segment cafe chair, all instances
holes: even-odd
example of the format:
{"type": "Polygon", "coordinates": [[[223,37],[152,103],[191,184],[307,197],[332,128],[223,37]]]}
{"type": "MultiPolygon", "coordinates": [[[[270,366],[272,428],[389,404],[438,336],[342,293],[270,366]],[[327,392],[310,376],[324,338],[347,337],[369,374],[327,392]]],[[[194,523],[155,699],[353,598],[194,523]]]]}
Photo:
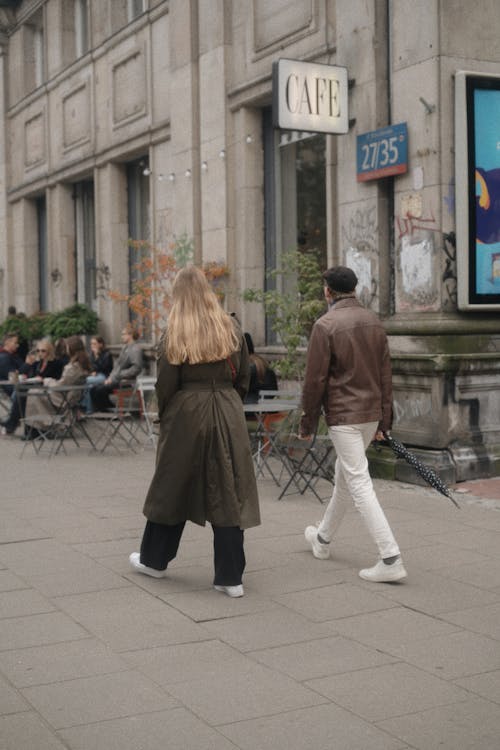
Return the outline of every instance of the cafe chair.
{"type": "Polygon", "coordinates": [[[79,449],[80,445],[76,437],[77,413],[79,403],[85,390],[85,385],[72,385],[70,386],[57,386],[53,388],[35,388],[30,393],[30,398],[39,398],[49,402],[54,408],[54,414],[32,414],[21,419],[25,434],[21,457],[24,455],[27,445],[31,444],[36,453],[40,453],[46,443],[49,448],[48,455],[49,459],[61,451],[67,453],[64,441],[70,438],[79,449]],[[58,403],[50,397],[56,393],[60,396],[58,403]]]}
{"type": "Polygon", "coordinates": [[[146,436],[146,443],[151,443],[152,447],[156,447],[159,431],[159,426],[158,407],[155,387],[156,377],[150,376],[139,376],[136,381],[137,385],[137,392],[140,404],[140,410],[141,426],[146,436]]]}
{"type": "Polygon", "coordinates": [[[312,492],[319,502],[323,503],[331,497],[331,487],[327,497],[322,497],[318,490],[318,481],[325,480],[333,486],[334,480],[334,471],[335,453],[328,433],[328,429],[323,414],[319,419],[317,428],[315,433],[310,441],[300,440],[298,436],[299,432],[300,414],[299,410],[295,416],[296,420],[287,435],[281,437],[280,443],[284,464],[288,468],[289,477],[278,498],[280,500],[290,492],[291,487],[302,496],[308,489],[312,492]]]}
{"type": "Polygon", "coordinates": [[[140,405],[137,394],[137,383],[119,389],[120,398],[116,399],[116,404],[114,408],[103,412],[96,411],[86,415],[86,423],[92,430],[92,447],[98,452],[103,453],[108,448],[112,446],[119,454],[123,448],[135,452],[140,445],[137,433],[138,420],[140,416],[140,405]]]}

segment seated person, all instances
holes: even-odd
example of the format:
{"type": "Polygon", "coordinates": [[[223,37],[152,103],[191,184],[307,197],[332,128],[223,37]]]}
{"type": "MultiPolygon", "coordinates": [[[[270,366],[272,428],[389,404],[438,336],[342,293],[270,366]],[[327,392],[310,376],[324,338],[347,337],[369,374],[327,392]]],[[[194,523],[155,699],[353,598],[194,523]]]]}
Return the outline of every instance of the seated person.
{"type": "Polygon", "coordinates": [[[87,377],[86,382],[89,387],[83,399],[83,406],[87,414],[92,413],[92,408],[91,391],[94,386],[104,383],[107,377],[111,374],[113,367],[113,359],[112,354],[106,347],[103,336],[93,336],[90,343],[91,353],[90,352],[91,374],[87,377]]]}
{"type": "Polygon", "coordinates": [[[50,394],[50,389],[55,386],[74,385],[84,384],[91,367],[89,358],[80,336],[71,336],[66,341],[66,347],[69,360],[64,369],[59,380],[48,376],[42,380],[48,390],[41,391],[38,389],[30,390],[27,395],[25,413],[27,424],[25,428],[25,439],[31,439],[38,434],[37,426],[49,427],[53,417],[66,404],[70,406],[74,405],[81,397],[79,391],[69,395],[55,391],[50,394]],[[29,419],[35,417],[34,428],[29,426],[29,419]]]}
{"type": "Polygon", "coordinates": [[[31,377],[36,378],[41,382],[46,378],[51,378],[58,379],[62,376],[63,366],[62,360],[56,357],[55,348],[52,342],[49,338],[45,338],[37,343],[36,351],[39,358],[34,365],[31,377]]]}
{"type": "Polygon", "coordinates": [[[20,376],[20,380],[34,377],[35,367],[38,360],[38,357],[36,348],[32,348],[27,354],[24,362],[21,367],[19,371],[20,376]]]}
{"type": "Polygon", "coordinates": [[[54,349],[55,359],[60,362],[61,366],[61,372],[64,367],[69,361],[69,356],[67,352],[66,339],[62,338],[58,338],[54,343],[54,349]]]}
{"type": "Polygon", "coordinates": [[[5,420],[0,423],[1,434],[6,435],[13,434],[19,422],[11,419],[11,413],[13,409],[12,404],[17,401],[15,392],[14,385],[7,382],[12,377],[12,373],[18,374],[23,365],[21,358],[17,355],[19,341],[17,333],[7,333],[4,339],[3,345],[0,349],[0,380],[5,381],[1,388],[11,399],[11,404],[8,416],[5,420]]]}
{"type": "Polygon", "coordinates": [[[247,394],[245,398],[245,403],[257,403],[259,400],[259,395],[260,391],[271,390],[278,390],[278,386],[276,374],[267,361],[262,357],[255,353],[252,339],[249,333],[244,333],[250,357],[250,382],[247,394]]]}
{"type": "Polygon", "coordinates": [[[122,337],[123,345],[117,360],[110,374],[102,384],[94,387],[91,392],[92,406],[93,410],[101,412],[114,408],[114,405],[110,399],[109,395],[125,381],[133,381],[142,372],[143,366],[143,355],[141,347],[137,342],[140,334],[129,324],[122,329],[122,337]]]}
{"type": "MultiPolygon", "coordinates": [[[[50,339],[44,338],[38,342],[36,349],[36,354],[37,358],[28,368],[20,366],[22,373],[27,375],[31,379],[35,379],[42,383],[45,378],[60,379],[62,372],[62,366],[60,361],[56,359],[55,354],[54,347],[50,339]]],[[[25,410],[26,394],[17,392],[12,388],[11,402],[11,406],[8,417],[3,424],[3,428],[6,434],[13,434],[17,428],[25,410]]]]}
{"type": "MultiPolygon", "coordinates": [[[[4,338],[3,344],[0,348],[0,381],[9,381],[9,373],[18,373],[23,363],[22,359],[18,355],[19,339],[17,333],[7,333],[4,338]]],[[[4,384],[2,387],[6,393],[11,394],[13,389],[11,385],[4,384]]]]}

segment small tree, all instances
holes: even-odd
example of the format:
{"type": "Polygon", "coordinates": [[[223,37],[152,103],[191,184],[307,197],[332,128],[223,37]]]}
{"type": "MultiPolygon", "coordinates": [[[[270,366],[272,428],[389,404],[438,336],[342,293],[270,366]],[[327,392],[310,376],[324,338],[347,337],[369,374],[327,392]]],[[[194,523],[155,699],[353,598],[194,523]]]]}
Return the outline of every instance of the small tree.
{"type": "Polygon", "coordinates": [[[281,265],[267,274],[271,288],[267,290],[255,289],[246,289],[242,297],[247,301],[261,303],[270,321],[271,327],[286,350],[285,356],[276,363],[276,369],[282,378],[302,380],[304,372],[304,358],[301,349],[305,346],[313,324],[325,309],[321,271],[317,253],[313,251],[302,252],[297,250],[282,254],[281,265]]]}
{"type": "MultiPolygon", "coordinates": [[[[159,335],[165,326],[171,303],[172,284],[178,271],[194,261],[194,241],[184,233],[171,241],[165,249],[160,248],[145,240],[129,240],[129,247],[136,253],[137,261],[132,265],[136,275],[130,294],[124,294],[115,290],[109,290],[108,295],[114,302],[126,302],[138,327],[143,331],[147,331],[159,335]]],[[[223,298],[225,290],[225,281],[229,274],[227,266],[223,262],[211,261],[200,265],[219,297],[223,298]]]]}

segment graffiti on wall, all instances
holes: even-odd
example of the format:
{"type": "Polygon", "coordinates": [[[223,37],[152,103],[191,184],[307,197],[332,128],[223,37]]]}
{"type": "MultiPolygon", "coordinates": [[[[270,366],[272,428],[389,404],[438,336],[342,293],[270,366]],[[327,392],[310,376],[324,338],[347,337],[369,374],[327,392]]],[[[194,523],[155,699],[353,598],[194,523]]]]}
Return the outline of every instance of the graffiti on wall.
{"type": "Polygon", "coordinates": [[[395,391],[393,401],[393,407],[394,425],[400,425],[406,422],[411,424],[416,420],[421,420],[427,418],[431,418],[434,412],[432,402],[431,393],[419,392],[412,391],[411,393],[403,393],[399,395],[395,391]]]}
{"type": "Polygon", "coordinates": [[[445,264],[442,276],[443,298],[443,310],[448,311],[457,309],[457,283],[456,260],[456,240],[454,232],[443,233],[443,248],[445,264]]]}
{"type": "Polygon", "coordinates": [[[377,296],[378,288],[377,280],[378,274],[378,260],[377,256],[378,240],[378,231],[376,206],[373,205],[356,209],[350,216],[348,220],[342,227],[343,244],[346,248],[344,252],[345,263],[354,270],[359,279],[357,294],[363,305],[367,307],[376,306],[375,300],[377,296]]]}

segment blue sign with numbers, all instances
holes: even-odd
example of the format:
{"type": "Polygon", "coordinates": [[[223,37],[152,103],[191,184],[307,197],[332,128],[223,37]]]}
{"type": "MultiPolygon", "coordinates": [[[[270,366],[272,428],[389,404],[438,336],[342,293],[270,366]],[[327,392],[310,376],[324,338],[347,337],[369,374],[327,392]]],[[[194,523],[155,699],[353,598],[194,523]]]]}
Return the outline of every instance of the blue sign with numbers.
{"type": "Polygon", "coordinates": [[[406,173],[408,166],[408,146],[407,123],[402,123],[386,127],[357,136],[357,181],[361,182],[388,176],[406,173]]]}

